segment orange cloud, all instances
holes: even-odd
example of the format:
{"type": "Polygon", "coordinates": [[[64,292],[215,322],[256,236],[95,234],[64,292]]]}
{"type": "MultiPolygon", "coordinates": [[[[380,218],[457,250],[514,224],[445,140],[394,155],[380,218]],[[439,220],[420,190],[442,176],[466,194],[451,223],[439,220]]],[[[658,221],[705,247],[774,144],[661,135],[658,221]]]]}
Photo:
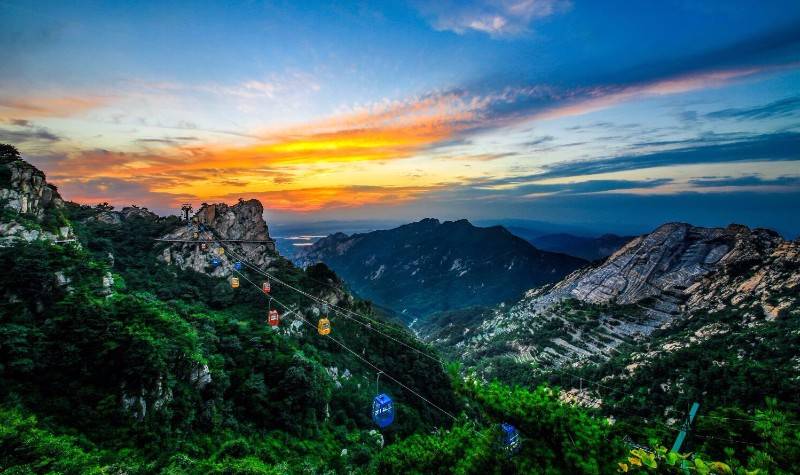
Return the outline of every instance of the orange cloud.
{"type": "Polygon", "coordinates": [[[27,118],[56,117],[65,117],[79,114],[84,112],[107,104],[108,98],[96,96],[62,96],[58,97],[46,96],[30,96],[18,98],[0,97],[0,109],[5,117],[10,118],[22,117],[27,118]]]}
{"type": "MultiPolygon", "coordinates": [[[[341,187],[325,187],[270,191],[250,193],[246,197],[254,197],[260,200],[266,208],[272,210],[305,213],[323,210],[353,208],[378,204],[386,206],[395,206],[419,199],[423,195],[441,188],[441,186],[426,187],[404,186],[384,187],[362,186],[343,186],[341,187]]],[[[239,195],[235,194],[218,198],[229,201],[239,197],[239,195]]]]}

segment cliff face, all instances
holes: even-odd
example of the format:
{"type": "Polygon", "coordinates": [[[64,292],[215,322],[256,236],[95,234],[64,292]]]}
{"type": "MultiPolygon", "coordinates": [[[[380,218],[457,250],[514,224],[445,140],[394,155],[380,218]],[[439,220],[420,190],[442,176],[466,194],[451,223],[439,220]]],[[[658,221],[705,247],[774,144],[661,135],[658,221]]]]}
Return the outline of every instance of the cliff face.
{"type": "Polygon", "coordinates": [[[0,222],[0,244],[20,240],[30,241],[39,239],[50,240],[58,240],[69,239],[73,237],[72,229],[63,217],[64,202],[55,186],[48,184],[44,173],[32,165],[16,157],[3,156],[0,162],[0,206],[3,216],[0,222]]]}
{"type": "Polygon", "coordinates": [[[577,270],[551,288],[534,289],[516,304],[508,308],[498,308],[474,327],[431,333],[428,337],[477,355],[491,352],[513,356],[521,361],[530,360],[560,364],[593,357],[609,358],[621,343],[635,341],[649,335],[656,329],[665,329],[698,311],[716,312],[737,309],[751,318],[770,321],[800,310],[800,242],[786,241],[772,231],[735,225],[724,228],[700,228],[681,223],[668,223],[647,235],[636,238],[599,265],[577,270]]]}
{"type": "Polygon", "coordinates": [[[604,303],[633,304],[648,300],[650,313],[662,313],[673,314],[679,312],[688,300],[692,309],[709,299],[691,297],[700,287],[693,287],[709,275],[724,274],[728,269],[764,265],[769,255],[783,243],[783,239],[775,232],[764,229],[751,230],[745,226],[733,225],[726,228],[701,228],[682,223],[669,223],[661,226],[650,234],[634,239],[598,266],[577,271],[556,286],[552,292],[558,295],[596,304],[604,303]]]}
{"type": "Polygon", "coordinates": [[[28,215],[39,219],[43,218],[47,210],[64,208],[64,203],[55,186],[48,184],[44,173],[26,162],[21,160],[15,160],[0,164],[3,168],[2,187],[0,191],[0,199],[5,201],[4,207],[9,208],[19,213],[28,215]]]}
{"type": "MultiPolygon", "coordinates": [[[[205,205],[195,214],[192,221],[197,223],[179,227],[174,231],[162,237],[163,239],[186,240],[194,240],[193,236],[201,224],[207,231],[200,231],[200,240],[220,239],[242,241],[225,243],[225,247],[242,256],[255,265],[265,268],[277,257],[274,241],[270,238],[267,225],[263,217],[263,206],[258,200],[252,199],[230,206],[221,203],[205,205]]],[[[186,268],[216,276],[228,275],[235,259],[227,254],[219,256],[215,253],[220,246],[215,243],[208,243],[208,249],[204,251],[199,243],[173,243],[162,251],[161,259],[166,262],[186,268]],[[213,270],[210,265],[210,258],[213,254],[221,260],[221,265],[213,270]]]]}

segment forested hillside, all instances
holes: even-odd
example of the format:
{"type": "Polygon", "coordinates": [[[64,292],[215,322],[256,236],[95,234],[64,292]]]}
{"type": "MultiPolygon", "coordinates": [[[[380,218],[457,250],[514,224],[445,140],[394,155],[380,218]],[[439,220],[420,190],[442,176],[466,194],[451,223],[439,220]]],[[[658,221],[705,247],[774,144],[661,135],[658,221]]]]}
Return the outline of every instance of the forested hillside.
{"type": "MultiPolygon", "coordinates": [[[[0,170],[4,175],[3,229],[12,229],[0,248],[0,446],[0,472],[4,473],[255,474],[312,473],[610,473],[646,470],[677,474],[681,458],[656,448],[670,444],[675,434],[661,429],[662,418],[630,405],[635,417],[613,423],[599,410],[565,402],[556,380],[513,386],[483,380],[469,369],[451,363],[406,330],[381,320],[368,301],[341,298],[336,305],[353,313],[331,313],[331,337],[323,337],[303,320],[316,318],[320,309],[313,298],[343,291],[343,282],[323,264],[300,270],[267,248],[263,261],[270,273],[308,296],[274,283],[271,295],[296,313],[285,312],[279,328],[265,324],[269,301],[256,283],[262,276],[252,268],[222,275],[211,266],[194,268],[164,261],[165,250],[177,244],[153,240],[178,233],[188,224],[176,217],[159,217],[139,207],[116,211],[106,205],[84,206],[62,201],[41,172],[20,174],[14,170],[29,170],[12,149],[4,148],[0,170]],[[386,372],[378,389],[391,395],[397,405],[395,423],[380,431],[370,418],[378,368],[386,372]],[[512,451],[500,436],[503,421],[516,426],[522,443],[512,451]],[[241,275],[243,285],[232,289],[230,277],[241,275]],[[629,440],[652,447],[653,451],[636,450],[629,440]],[[56,193],[41,201],[45,187],[56,193]]],[[[798,464],[798,422],[794,406],[754,403],[740,406],[732,393],[726,406],[745,422],[720,422],[714,430],[747,443],[728,452],[720,445],[708,446],[708,453],[725,464],[710,464],[705,454],[692,454],[691,469],[699,473],[756,470],[772,473],[792,473],[798,464]]],[[[626,390],[640,394],[639,406],[650,397],[638,387],[626,390]]]]}
{"type": "Polygon", "coordinates": [[[295,262],[302,266],[323,262],[341,275],[354,292],[404,316],[406,321],[423,320],[432,313],[460,309],[476,305],[494,305],[504,301],[516,301],[527,289],[548,283],[556,282],[574,270],[586,264],[582,259],[562,254],[541,251],[500,226],[476,227],[466,220],[440,222],[435,219],[426,219],[392,229],[347,235],[340,232],[321,239],[296,255],[295,262]]]}

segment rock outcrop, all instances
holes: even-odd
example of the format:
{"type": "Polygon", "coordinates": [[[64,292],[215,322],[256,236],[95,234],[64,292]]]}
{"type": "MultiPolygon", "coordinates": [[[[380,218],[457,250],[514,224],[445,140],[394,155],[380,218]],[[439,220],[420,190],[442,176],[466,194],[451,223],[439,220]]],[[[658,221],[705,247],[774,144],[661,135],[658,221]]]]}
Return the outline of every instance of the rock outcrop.
{"type": "Polygon", "coordinates": [[[119,211],[110,210],[102,211],[95,215],[88,217],[85,221],[89,222],[96,221],[111,225],[119,225],[124,221],[130,219],[142,219],[152,221],[159,219],[159,216],[145,208],[137,207],[139,206],[129,206],[123,208],[119,211]]]}
{"type": "Polygon", "coordinates": [[[533,360],[541,363],[562,364],[595,357],[606,358],[614,354],[619,345],[646,337],[656,329],[667,328],[678,320],[699,311],[717,312],[737,308],[750,315],[755,307],[765,319],[775,319],[800,310],[800,242],[784,240],[773,231],[734,225],[723,228],[701,228],[682,223],[668,223],[649,234],[634,239],[602,263],[576,271],[554,286],[532,290],[518,303],[508,308],[498,308],[474,327],[428,335],[430,339],[445,342],[468,354],[479,355],[489,352],[513,356],[519,361],[533,360]]]}
{"type": "Polygon", "coordinates": [[[60,209],[64,207],[64,203],[55,186],[48,184],[44,173],[32,165],[22,160],[10,160],[0,163],[2,177],[0,179],[0,200],[5,208],[9,208],[19,213],[38,219],[44,218],[46,212],[51,209],[60,209]]]}
{"type": "Polygon", "coordinates": [[[733,225],[726,228],[702,228],[683,223],[667,223],[649,234],[634,239],[598,266],[577,271],[553,288],[552,293],[591,303],[637,304],[646,300],[651,314],[676,314],[683,310],[685,304],[689,303],[692,310],[703,302],[708,302],[708,298],[692,298],[698,287],[692,287],[711,274],[726,274],[729,269],[764,265],[769,257],[784,241],[777,233],[764,229],[750,230],[747,226],[733,225]]]}
{"type": "MultiPolygon", "coordinates": [[[[0,221],[0,246],[7,245],[19,240],[28,241],[40,240],[57,241],[68,241],[74,238],[73,231],[63,214],[64,203],[55,186],[48,184],[44,173],[14,154],[0,154],[0,207],[2,214],[0,221]]],[[[3,146],[12,150],[16,154],[16,150],[8,146],[3,146]]]]}
{"type": "Polygon", "coordinates": [[[205,250],[199,242],[172,243],[163,250],[160,258],[164,261],[178,266],[184,269],[188,268],[215,276],[230,275],[230,268],[237,259],[227,253],[220,255],[216,253],[221,246],[213,241],[222,239],[232,241],[225,243],[225,247],[244,258],[249,262],[263,269],[269,266],[277,256],[274,241],[270,238],[267,225],[263,217],[263,206],[257,199],[241,200],[231,207],[225,204],[204,204],[189,223],[162,237],[164,239],[182,241],[196,241],[194,234],[199,233],[199,241],[209,241],[205,250]],[[210,266],[211,256],[219,257],[221,265],[215,269],[210,266]]]}

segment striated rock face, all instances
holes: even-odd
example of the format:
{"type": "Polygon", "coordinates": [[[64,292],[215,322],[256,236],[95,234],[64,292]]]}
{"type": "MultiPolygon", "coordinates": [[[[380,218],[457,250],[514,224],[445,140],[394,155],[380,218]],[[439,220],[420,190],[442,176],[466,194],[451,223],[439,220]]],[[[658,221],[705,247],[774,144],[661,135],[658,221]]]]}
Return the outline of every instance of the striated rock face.
{"type": "Polygon", "coordinates": [[[755,307],[764,319],[772,320],[800,311],[800,242],[784,240],[773,231],[734,225],[723,228],[702,228],[680,223],[668,223],[647,235],[636,238],[600,264],[576,271],[552,287],[530,290],[522,300],[509,308],[498,308],[473,327],[428,335],[429,340],[439,341],[471,355],[503,354],[515,357],[519,361],[535,361],[541,363],[564,364],[588,358],[606,358],[612,356],[620,344],[635,341],[700,310],[714,312],[738,308],[749,315],[755,307]]]}
{"type": "MultiPolygon", "coordinates": [[[[217,204],[203,205],[195,215],[192,223],[180,227],[162,238],[181,240],[194,240],[194,232],[200,232],[200,240],[226,239],[244,241],[225,243],[225,247],[257,266],[264,268],[270,265],[277,256],[274,241],[270,238],[267,225],[263,217],[263,205],[257,200],[241,201],[235,205],[217,204]]],[[[174,243],[164,249],[160,258],[164,261],[175,265],[216,276],[229,275],[232,266],[236,259],[227,253],[218,256],[217,251],[220,245],[210,242],[204,251],[199,243],[174,243]],[[218,257],[223,264],[213,270],[209,264],[212,256],[218,257]]]]}
{"type": "Polygon", "coordinates": [[[685,291],[708,275],[733,266],[738,267],[761,264],[784,241],[777,233],[764,229],[751,230],[745,226],[733,225],[726,228],[701,228],[682,223],[667,223],[649,234],[635,239],[611,256],[598,267],[579,270],[554,287],[552,292],[589,303],[635,304],[650,299],[650,311],[673,314],[679,312],[689,296],[685,291]]]}

